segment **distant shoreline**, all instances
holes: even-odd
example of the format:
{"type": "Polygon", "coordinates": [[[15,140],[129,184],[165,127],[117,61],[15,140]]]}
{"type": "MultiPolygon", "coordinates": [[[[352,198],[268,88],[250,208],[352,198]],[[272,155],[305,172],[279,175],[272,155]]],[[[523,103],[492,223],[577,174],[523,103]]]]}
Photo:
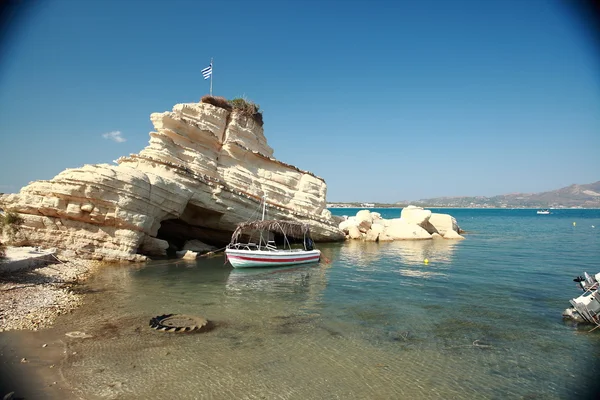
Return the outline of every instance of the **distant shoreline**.
{"type": "MultiPolygon", "coordinates": [[[[581,207],[564,207],[560,208],[544,207],[475,207],[453,206],[417,206],[424,208],[454,209],[484,209],[488,210],[492,209],[497,210],[538,210],[542,209],[555,210],[600,210],[600,207],[585,208],[581,207]]],[[[354,209],[358,208],[365,209],[402,209],[407,206],[378,206],[372,207],[350,206],[328,206],[327,209],[354,209]]]]}

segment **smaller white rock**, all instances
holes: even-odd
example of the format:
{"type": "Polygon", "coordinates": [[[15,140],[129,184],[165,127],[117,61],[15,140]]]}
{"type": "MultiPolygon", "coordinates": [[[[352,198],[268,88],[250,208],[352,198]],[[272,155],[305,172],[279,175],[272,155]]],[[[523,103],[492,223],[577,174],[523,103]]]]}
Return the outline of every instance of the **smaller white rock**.
{"type": "Polygon", "coordinates": [[[461,240],[465,238],[453,230],[449,230],[443,235],[444,239],[456,239],[461,240]]]}
{"type": "Polygon", "coordinates": [[[190,250],[184,250],[182,251],[177,251],[176,253],[177,257],[186,260],[194,260],[197,258],[198,254],[197,252],[194,252],[190,250]]]}

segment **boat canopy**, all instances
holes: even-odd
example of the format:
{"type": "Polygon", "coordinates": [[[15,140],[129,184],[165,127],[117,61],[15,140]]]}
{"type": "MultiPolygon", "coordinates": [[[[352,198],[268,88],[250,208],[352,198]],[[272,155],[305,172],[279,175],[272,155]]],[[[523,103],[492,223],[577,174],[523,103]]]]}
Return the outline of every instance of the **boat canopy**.
{"type": "Polygon", "coordinates": [[[303,223],[298,222],[275,220],[264,220],[260,221],[251,221],[238,224],[237,228],[233,233],[231,239],[231,243],[237,242],[241,235],[245,232],[252,230],[268,231],[285,235],[286,237],[290,237],[300,239],[310,235],[310,230],[308,225],[303,223]]]}

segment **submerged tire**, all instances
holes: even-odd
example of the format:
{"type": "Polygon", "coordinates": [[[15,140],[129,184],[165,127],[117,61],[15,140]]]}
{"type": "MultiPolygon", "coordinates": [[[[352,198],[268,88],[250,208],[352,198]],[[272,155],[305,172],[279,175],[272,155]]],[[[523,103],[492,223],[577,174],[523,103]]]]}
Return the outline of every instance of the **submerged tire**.
{"type": "Polygon", "coordinates": [[[209,321],[202,317],[182,314],[166,314],[154,317],[150,320],[149,325],[152,329],[167,332],[182,333],[187,332],[198,331],[198,332],[206,330],[209,326],[209,321]]]}

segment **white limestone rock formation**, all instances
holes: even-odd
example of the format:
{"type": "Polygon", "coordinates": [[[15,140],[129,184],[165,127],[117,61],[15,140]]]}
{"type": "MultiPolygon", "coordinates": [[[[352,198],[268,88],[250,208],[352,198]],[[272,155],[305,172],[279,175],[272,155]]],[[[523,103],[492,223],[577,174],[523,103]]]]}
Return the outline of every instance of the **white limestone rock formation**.
{"type": "Polygon", "coordinates": [[[401,218],[407,222],[416,224],[423,228],[430,234],[439,233],[435,227],[435,226],[431,224],[430,220],[432,213],[430,210],[426,210],[421,207],[410,205],[401,210],[401,218]]]}
{"type": "Polygon", "coordinates": [[[454,230],[447,230],[444,235],[443,237],[446,239],[458,239],[460,240],[465,238],[454,230]]]}
{"type": "Polygon", "coordinates": [[[384,232],[385,234],[395,240],[414,240],[431,239],[431,235],[425,230],[417,224],[406,221],[401,218],[390,220],[390,225],[385,227],[384,232]]]}
{"type": "Polygon", "coordinates": [[[362,233],[365,233],[371,229],[372,222],[372,218],[371,214],[369,210],[360,210],[357,214],[355,219],[357,223],[357,225],[359,229],[362,233]]]}
{"type": "Polygon", "coordinates": [[[267,195],[268,218],[301,221],[308,224],[316,241],[332,241],[344,239],[344,235],[326,207],[326,185],[323,179],[273,158],[273,150],[268,146],[261,124],[237,111],[231,111],[204,103],[176,104],[171,112],[153,113],[150,117],[156,131],[150,133],[150,144],[137,154],[119,158],[116,165],[100,164],[65,170],[49,181],[32,182],[17,194],[0,195],[0,208],[18,213],[24,222],[14,240],[15,245],[40,245],[57,248],[67,256],[117,261],[121,260],[140,261],[145,259],[144,254],[164,254],[170,243],[194,239],[216,245],[226,243],[238,223],[248,220],[258,209],[263,195],[267,195]]]}
{"type": "Polygon", "coordinates": [[[339,223],[338,228],[344,232],[346,234],[350,233],[349,232],[349,228],[352,226],[358,227],[357,220],[356,222],[356,217],[349,217],[349,218],[339,223]]]}
{"type": "Polygon", "coordinates": [[[459,227],[455,218],[448,214],[432,213],[431,218],[430,216],[429,222],[434,225],[440,235],[445,236],[447,232],[452,231],[457,233],[461,233],[460,227],[459,227]]]}
{"type": "Polygon", "coordinates": [[[459,233],[461,231],[455,219],[451,215],[433,213],[420,207],[408,206],[401,211],[401,218],[389,219],[383,219],[379,213],[372,213],[368,210],[360,210],[356,216],[352,216],[341,222],[338,227],[344,232],[349,239],[363,239],[367,241],[377,241],[382,242],[400,240],[456,239],[464,239],[459,233]],[[430,220],[435,216],[434,223],[430,220]]]}
{"type": "Polygon", "coordinates": [[[366,234],[365,239],[367,241],[374,241],[372,242],[378,241],[379,237],[379,236],[385,229],[383,225],[379,224],[373,224],[366,234]]]}
{"type": "Polygon", "coordinates": [[[420,225],[426,222],[428,222],[432,214],[431,210],[426,210],[421,207],[410,205],[402,209],[401,214],[401,219],[409,223],[420,225]]]}

